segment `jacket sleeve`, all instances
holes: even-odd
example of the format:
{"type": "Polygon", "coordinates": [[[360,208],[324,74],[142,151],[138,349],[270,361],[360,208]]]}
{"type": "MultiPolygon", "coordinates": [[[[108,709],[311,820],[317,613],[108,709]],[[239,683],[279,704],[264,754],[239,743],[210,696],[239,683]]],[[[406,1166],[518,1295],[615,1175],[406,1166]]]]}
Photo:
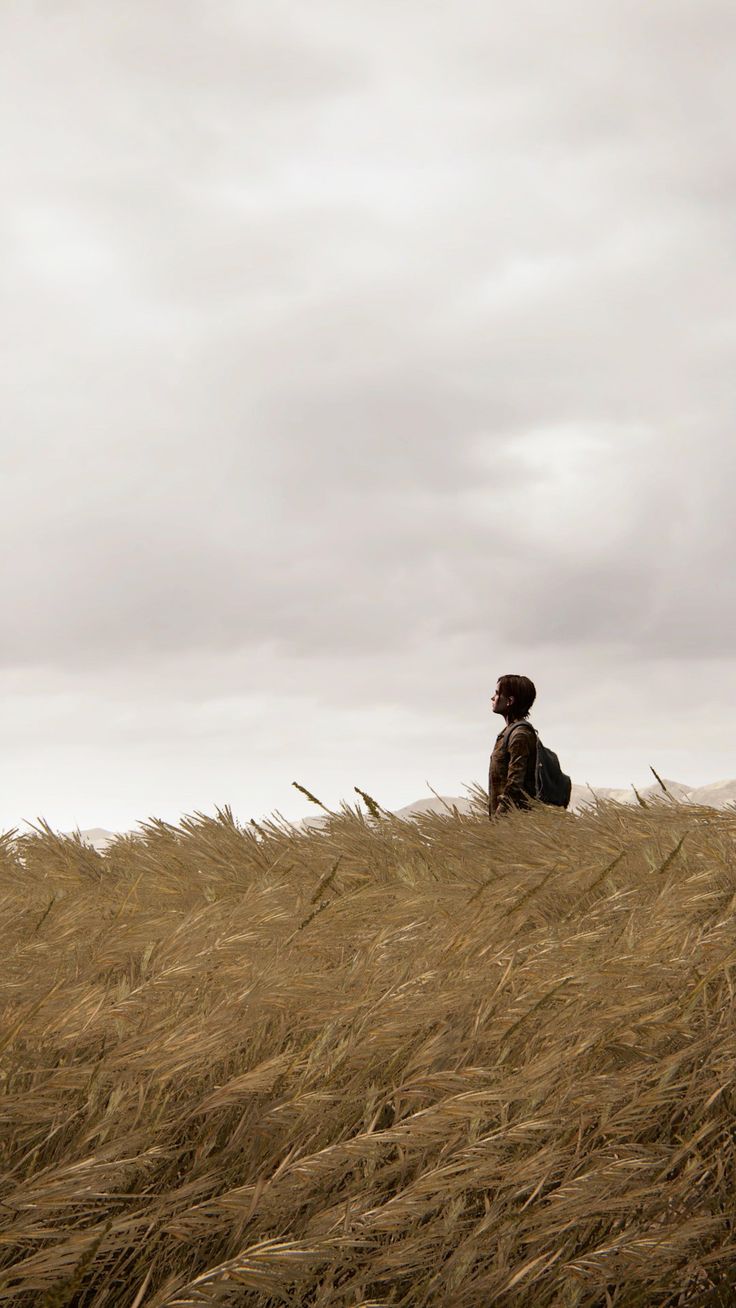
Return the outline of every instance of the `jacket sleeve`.
{"type": "Polygon", "coordinates": [[[497,812],[508,812],[514,807],[524,806],[526,800],[532,797],[524,787],[529,767],[529,762],[532,752],[536,755],[536,735],[530,731],[515,730],[511,736],[508,745],[509,757],[506,783],[499,797],[497,812]]]}

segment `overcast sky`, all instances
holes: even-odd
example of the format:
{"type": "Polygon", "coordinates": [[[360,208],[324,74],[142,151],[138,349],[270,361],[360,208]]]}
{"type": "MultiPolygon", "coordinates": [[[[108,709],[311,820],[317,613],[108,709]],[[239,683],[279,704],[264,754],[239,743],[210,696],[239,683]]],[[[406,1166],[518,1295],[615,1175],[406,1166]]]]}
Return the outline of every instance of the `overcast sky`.
{"type": "Polygon", "coordinates": [[[693,786],[736,775],[734,514],[736,359],[736,10],[730,0],[375,1],[133,0],[112,7],[89,0],[5,0],[0,11],[0,112],[3,444],[0,823],[119,828],[230,803],[239,818],[316,813],[290,783],[296,779],[334,808],[359,785],[389,809],[487,780],[488,754],[503,721],[489,709],[497,676],[523,672],[538,687],[532,720],[575,782],[625,787],[653,782],[649,767],[693,786]]]}

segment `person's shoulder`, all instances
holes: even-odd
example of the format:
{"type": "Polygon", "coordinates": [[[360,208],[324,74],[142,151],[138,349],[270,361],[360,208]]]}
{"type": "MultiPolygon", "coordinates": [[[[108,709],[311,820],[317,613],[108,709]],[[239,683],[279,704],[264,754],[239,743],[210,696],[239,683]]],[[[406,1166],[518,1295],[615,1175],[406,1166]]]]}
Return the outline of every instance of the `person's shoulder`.
{"type": "Polygon", "coordinates": [[[511,740],[517,739],[528,740],[536,739],[536,730],[530,722],[526,721],[512,724],[507,730],[511,733],[513,727],[513,734],[511,734],[511,740]],[[526,731],[519,730],[520,726],[526,728],[526,731]]]}

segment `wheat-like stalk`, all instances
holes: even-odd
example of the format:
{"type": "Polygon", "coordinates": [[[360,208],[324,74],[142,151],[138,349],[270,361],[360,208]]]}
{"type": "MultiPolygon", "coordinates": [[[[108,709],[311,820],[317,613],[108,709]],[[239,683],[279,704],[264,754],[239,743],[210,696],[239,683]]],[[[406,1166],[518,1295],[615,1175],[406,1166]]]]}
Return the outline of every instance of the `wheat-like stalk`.
{"type": "Polygon", "coordinates": [[[272,820],[241,828],[228,808],[185,818],[178,827],[151,818],[100,854],[38,822],[30,835],[0,835],[0,926],[4,949],[0,988],[0,1305],[149,1308],[210,1304],[429,1308],[705,1305],[734,1302],[736,955],[733,944],[736,813],[671,802],[631,805],[604,802],[576,816],[539,805],[489,824],[486,795],[476,787],[469,816],[454,810],[400,821],[357,788],[369,816],[345,806],[308,832],[272,820]]]}

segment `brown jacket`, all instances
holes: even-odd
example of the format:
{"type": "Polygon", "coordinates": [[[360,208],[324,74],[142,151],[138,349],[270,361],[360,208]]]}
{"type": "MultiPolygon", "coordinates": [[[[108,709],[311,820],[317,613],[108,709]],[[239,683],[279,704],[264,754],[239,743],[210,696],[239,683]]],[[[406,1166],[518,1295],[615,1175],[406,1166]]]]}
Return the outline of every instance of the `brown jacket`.
{"type": "Polygon", "coordinates": [[[505,738],[512,726],[516,727],[516,723],[508,724],[498,735],[491,755],[489,771],[489,817],[507,812],[514,807],[529,809],[529,798],[535,795],[536,749],[537,737],[530,723],[526,723],[514,730],[507,749],[504,744],[505,738]]]}

